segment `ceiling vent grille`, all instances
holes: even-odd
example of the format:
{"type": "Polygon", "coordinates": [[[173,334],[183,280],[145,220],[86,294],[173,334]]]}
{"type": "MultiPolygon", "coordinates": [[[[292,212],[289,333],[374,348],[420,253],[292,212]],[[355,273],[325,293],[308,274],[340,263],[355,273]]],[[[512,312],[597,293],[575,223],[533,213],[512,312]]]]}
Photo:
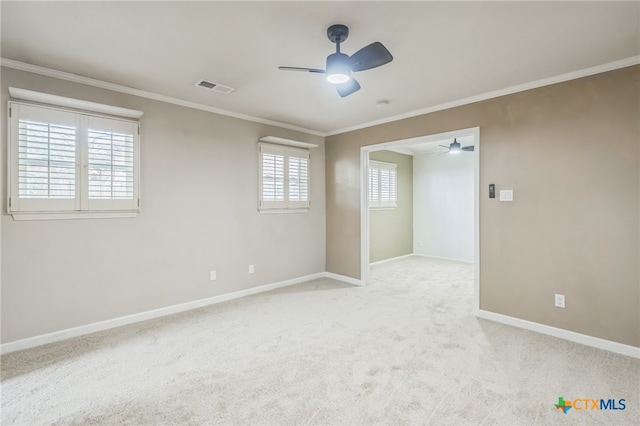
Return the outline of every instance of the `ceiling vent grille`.
{"type": "Polygon", "coordinates": [[[195,86],[204,88],[218,93],[225,94],[230,93],[235,90],[234,88],[205,80],[200,80],[194,84],[195,86]]]}

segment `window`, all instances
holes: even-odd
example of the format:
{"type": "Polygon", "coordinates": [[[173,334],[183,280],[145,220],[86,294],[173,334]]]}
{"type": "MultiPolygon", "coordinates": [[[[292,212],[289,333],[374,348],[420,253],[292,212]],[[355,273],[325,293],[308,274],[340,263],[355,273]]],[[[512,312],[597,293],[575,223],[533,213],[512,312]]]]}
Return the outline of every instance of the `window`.
{"type": "Polygon", "coordinates": [[[138,187],[139,165],[139,122],[103,117],[56,108],[9,101],[10,120],[9,169],[9,196],[8,211],[18,219],[20,215],[35,216],[55,213],[60,217],[93,213],[136,213],[139,208],[138,187]]]}
{"type": "Polygon", "coordinates": [[[293,210],[308,209],[310,205],[309,182],[309,150],[263,143],[259,143],[259,210],[263,211],[272,210],[293,210]]]}
{"type": "Polygon", "coordinates": [[[369,206],[371,209],[396,208],[397,181],[396,174],[396,164],[370,160],[368,173],[369,191],[369,206]]]}

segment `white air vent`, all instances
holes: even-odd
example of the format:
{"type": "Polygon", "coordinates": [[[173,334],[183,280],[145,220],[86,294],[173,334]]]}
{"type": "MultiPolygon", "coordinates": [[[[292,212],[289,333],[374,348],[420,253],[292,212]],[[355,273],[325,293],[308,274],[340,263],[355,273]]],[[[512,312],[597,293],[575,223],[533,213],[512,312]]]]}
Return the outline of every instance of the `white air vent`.
{"type": "Polygon", "coordinates": [[[234,88],[215,83],[205,80],[201,80],[197,82],[196,82],[195,86],[200,87],[211,90],[215,92],[223,94],[227,94],[235,90],[234,88]]]}

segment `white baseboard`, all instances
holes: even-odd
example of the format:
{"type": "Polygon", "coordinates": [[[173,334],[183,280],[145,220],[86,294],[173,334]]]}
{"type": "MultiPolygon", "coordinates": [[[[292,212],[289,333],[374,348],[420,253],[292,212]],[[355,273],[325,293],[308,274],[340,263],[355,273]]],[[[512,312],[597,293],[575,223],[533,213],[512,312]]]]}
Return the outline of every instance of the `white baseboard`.
{"type": "Polygon", "coordinates": [[[400,259],[414,256],[413,252],[409,254],[403,255],[378,261],[370,263],[369,265],[372,266],[388,262],[398,260],[400,259]]]}
{"type": "Polygon", "coordinates": [[[328,272],[324,272],[324,277],[329,278],[340,281],[359,286],[363,286],[362,280],[333,273],[328,272]]]}
{"type": "Polygon", "coordinates": [[[170,306],[121,317],[80,326],[54,332],[6,343],[0,345],[0,354],[7,353],[43,345],[67,339],[97,332],[151,319],[157,318],[231,300],[272,290],[283,287],[301,283],[312,280],[327,277],[326,273],[322,272],[301,277],[229,293],[170,306]]]}
{"type": "Polygon", "coordinates": [[[442,257],[429,255],[417,253],[415,253],[412,255],[430,258],[434,259],[452,261],[472,264],[475,262],[473,261],[467,260],[454,258],[442,257]]]}
{"type": "Polygon", "coordinates": [[[536,332],[593,347],[635,358],[640,358],[640,348],[574,332],[567,330],[541,324],[505,315],[483,310],[479,310],[475,313],[477,317],[536,332]]]}

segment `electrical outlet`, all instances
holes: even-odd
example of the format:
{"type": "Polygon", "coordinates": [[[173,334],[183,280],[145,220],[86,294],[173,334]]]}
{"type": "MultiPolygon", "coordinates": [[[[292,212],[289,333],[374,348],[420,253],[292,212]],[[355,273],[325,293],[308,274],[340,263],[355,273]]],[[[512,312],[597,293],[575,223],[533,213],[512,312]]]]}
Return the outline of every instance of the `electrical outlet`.
{"type": "Polygon", "coordinates": [[[254,265],[249,265],[249,274],[253,274],[255,271],[254,265]]]}
{"type": "Polygon", "coordinates": [[[561,294],[555,294],[555,307],[561,308],[565,308],[565,296],[561,294]]]}
{"type": "Polygon", "coordinates": [[[210,279],[211,281],[215,281],[217,278],[217,272],[215,270],[211,270],[213,271],[210,271],[210,279]]]}

